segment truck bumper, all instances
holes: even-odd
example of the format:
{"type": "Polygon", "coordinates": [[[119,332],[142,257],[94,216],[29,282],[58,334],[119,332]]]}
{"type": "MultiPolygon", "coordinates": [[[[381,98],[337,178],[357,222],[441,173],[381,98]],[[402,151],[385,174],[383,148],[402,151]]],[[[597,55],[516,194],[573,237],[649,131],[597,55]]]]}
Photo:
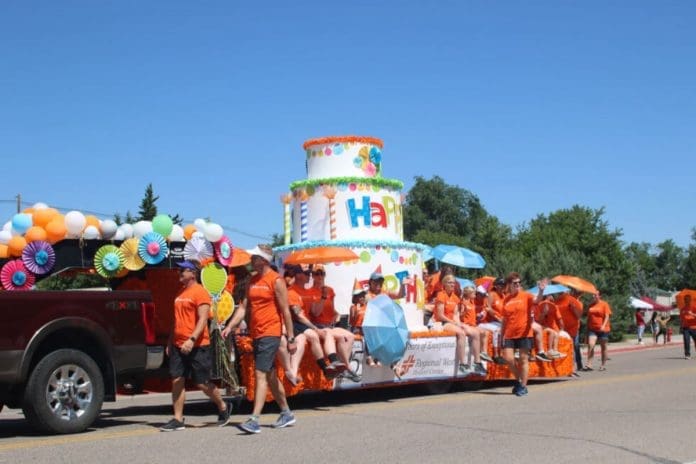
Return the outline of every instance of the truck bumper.
{"type": "Polygon", "coordinates": [[[24,351],[22,350],[0,350],[0,383],[6,383],[13,384],[20,381],[21,375],[20,369],[22,358],[24,351]]]}

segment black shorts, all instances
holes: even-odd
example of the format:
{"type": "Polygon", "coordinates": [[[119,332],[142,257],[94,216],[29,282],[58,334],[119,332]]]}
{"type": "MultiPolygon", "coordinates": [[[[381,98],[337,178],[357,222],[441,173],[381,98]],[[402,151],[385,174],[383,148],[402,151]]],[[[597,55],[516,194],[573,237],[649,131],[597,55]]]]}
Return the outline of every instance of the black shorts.
{"type": "Polygon", "coordinates": [[[306,330],[310,329],[310,327],[304,324],[299,322],[293,321],[293,326],[294,336],[296,337],[301,334],[303,334],[306,330]]]}
{"type": "Polygon", "coordinates": [[[255,339],[253,341],[253,348],[255,364],[255,369],[265,373],[270,372],[274,367],[275,358],[280,346],[280,337],[268,336],[255,339]]]}
{"type": "Polygon", "coordinates": [[[503,344],[503,348],[524,349],[531,350],[533,343],[533,338],[519,338],[515,339],[504,339],[503,344]]]}
{"type": "Polygon", "coordinates": [[[179,348],[175,346],[170,346],[169,353],[169,367],[171,378],[177,378],[179,377],[190,378],[197,384],[206,384],[210,380],[212,373],[212,359],[210,346],[204,346],[194,347],[191,352],[187,354],[183,354],[179,348]]]}

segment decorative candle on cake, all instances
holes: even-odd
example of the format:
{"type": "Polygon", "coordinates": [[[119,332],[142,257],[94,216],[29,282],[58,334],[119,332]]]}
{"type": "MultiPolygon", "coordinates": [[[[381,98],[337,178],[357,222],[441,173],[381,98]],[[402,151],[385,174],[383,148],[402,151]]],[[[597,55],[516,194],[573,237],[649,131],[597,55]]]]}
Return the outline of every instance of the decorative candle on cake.
{"type": "Polygon", "coordinates": [[[307,201],[309,197],[306,191],[303,189],[299,192],[300,204],[300,241],[303,242],[307,241],[308,237],[308,208],[307,201]]]}
{"type": "Polygon", "coordinates": [[[324,185],[323,190],[324,195],[329,201],[329,213],[330,235],[330,240],[335,240],[337,237],[336,209],[336,204],[335,200],[336,190],[333,186],[324,185]]]}
{"type": "Polygon", "coordinates": [[[290,203],[292,200],[292,194],[283,194],[280,198],[284,206],[284,244],[287,245],[291,243],[291,216],[290,203]]]}

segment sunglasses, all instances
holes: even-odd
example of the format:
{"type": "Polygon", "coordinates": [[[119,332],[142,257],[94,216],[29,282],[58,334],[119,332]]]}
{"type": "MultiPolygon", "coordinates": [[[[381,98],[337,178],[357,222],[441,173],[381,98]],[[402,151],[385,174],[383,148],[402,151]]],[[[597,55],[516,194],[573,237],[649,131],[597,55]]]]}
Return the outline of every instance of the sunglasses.
{"type": "Polygon", "coordinates": [[[512,281],[511,284],[514,285],[521,285],[521,281],[517,280],[519,281],[512,281]]]}

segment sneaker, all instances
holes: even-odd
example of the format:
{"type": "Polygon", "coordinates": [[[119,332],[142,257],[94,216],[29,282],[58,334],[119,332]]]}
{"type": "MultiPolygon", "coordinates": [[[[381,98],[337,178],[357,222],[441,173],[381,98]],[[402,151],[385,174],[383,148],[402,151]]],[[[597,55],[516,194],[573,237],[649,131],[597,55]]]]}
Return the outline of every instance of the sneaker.
{"type": "Polygon", "coordinates": [[[296,420],[294,415],[290,410],[281,412],[279,417],[276,422],[272,425],[274,429],[275,428],[283,428],[295,424],[296,420]]]}
{"type": "Polygon", "coordinates": [[[520,386],[520,387],[515,393],[515,395],[519,397],[526,396],[528,395],[528,391],[527,387],[524,387],[520,386]]]}
{"type": "Polygon", "coordinates": [[[219,427],[223,427],[229,423],[230,419],[230,413],[231,405],[226,403],[226,409],[218,414],[217,425],[219,427]]]}
{"type": "Polygon", "coordinates": [[[502,365],[506,364],[506,362],[504,358],[500,356],[496,356],[493,358],[493,362],[498,365],[502,365]]]}
{"type": "Polygon", "coordinates": [[[471,369],[470,365],[466,364],[460,364],[458,369],[461,374],[468,375],[471,373],[471,369]]]}
{"type": "Polygon", "coordinates": [[[571,375],[572,377],[576,377],[576,378],[580,377],[580,374],[576,371],[574,371],[571,375]]]}
{"type": "Polygon", "coordinates": [[[485,376],[487,375],[487,371],[485,367],[484,367],[482,363],[475,363],[474,366],[474,372],[476,375],[485,376]]]}
{"type": "Polygon", "coordinates": [[[244,422],[238,425],[241,430],[250,434],[256,434],[261,432],[261,429],[258,420],[251,417],[244,422]]]}
{"type": "Polygon", "coordinates": [[[168,432],[184,430],[185,429],[185,425],[183,420],[181,421],[177,421],[179,420],[173,418],[167,423],[161,427],[159,428],[163,432],[168,432]]]}
{"type": "Polygon", "coordinates": [[[348,369],[347,365],[340,361],[335,361],[330,363],[328,367],[333,369],[337,372],[335,373],[340,374],[348,369]]]}
{"type": "Polygon", "coordinates": [[[490,357],[487,353],[483,352],[481,353],[480,354],[480,358],[485,361],[489,362],[493,362],[493,358],[490,357]]]}
{"type": "Polygon", "coordinates": [[[349,369],[342,373],[342,377],[347,379],[353,382],[358,383],[362,381],[362,377],[360,375],[349,369]]]}
{"type": "Polygon", "coordinates": [[[561,353],[557,351],[553,350],[550,350],[547,354],[548,357],[553,359],[557,359],[561,357],[561,353]]]}
{"type": "Polygon", "coordinates": [[[538,352],[536,355],[536,359],[539,361],[546,362],[550,362],[553,360],[544,352],[538,352]]]}
{"type": "Polygon", "coordinates": [[[684,359],[686,360],[690,360],[691,358],[691,356],[689,355],[685,355],[684,359]]]}
{"type": "Polygon", "coordinates": [[[519,389],[523,388],[522,387],[519,381],[516,380],[513,385],[512,392],[512,393],[516,395],[519,389]]]}

